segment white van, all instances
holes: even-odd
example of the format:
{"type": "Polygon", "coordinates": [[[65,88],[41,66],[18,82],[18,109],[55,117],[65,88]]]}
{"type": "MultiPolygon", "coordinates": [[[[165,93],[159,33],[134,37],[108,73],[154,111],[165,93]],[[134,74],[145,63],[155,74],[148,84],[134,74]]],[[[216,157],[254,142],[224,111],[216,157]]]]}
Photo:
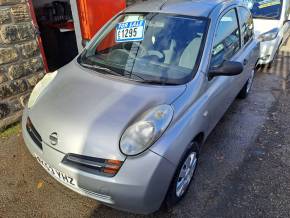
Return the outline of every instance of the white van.
{"type": "Polygon", "coordinates": [[[254,20],[255,32],[259,38],[261,42],[261,50],[260,59],[259,63],[263,65],[268,63],[270,67],[273,62],[275,57],[278,52],[281,45],[286,42],[290,34],[290,0],[253,0],[251,5],[251,9],[253,16],[254,20]]]}

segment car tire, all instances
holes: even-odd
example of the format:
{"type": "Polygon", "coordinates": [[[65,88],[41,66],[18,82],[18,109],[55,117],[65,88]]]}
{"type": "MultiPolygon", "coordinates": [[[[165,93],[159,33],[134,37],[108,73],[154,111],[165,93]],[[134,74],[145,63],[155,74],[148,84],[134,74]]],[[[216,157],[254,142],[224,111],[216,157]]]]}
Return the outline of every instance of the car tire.
{"type": "Polygon", "coordinates": [[[250,92],[252,87],[255,74],[256,70],[257,69],[253,69],[251,73],[251,75],[249,79],[248,79],[246,83],[243,87],[238,95],[238,98],[241,99],[246,99],[248,96],[250,92]]]}
{"type": "Polygon", "coordinates": [[[189,188],[194,176],[197,167],[199,156],[199,146],[197,142],[192,142],[188,149],[181,160],[177,168],[173,178],[163,205],[166,209],[170,209],[174,206],[184,198],[189,188]],[[182,182],[184,182],[183,186],[182,187],[182,182]],[[187,176],[186,174],[187,171],[187,176]]]}

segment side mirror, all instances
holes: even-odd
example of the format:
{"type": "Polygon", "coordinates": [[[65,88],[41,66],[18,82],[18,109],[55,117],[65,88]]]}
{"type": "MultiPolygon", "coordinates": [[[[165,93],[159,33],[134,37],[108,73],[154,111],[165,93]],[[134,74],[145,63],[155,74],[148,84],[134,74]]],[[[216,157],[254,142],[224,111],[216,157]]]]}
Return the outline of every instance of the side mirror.
{"type": "Polygon", "coordinates": [[[238,62],[230,61],[226,61],[219,67],[210,69],[208,76],[210,80],[211,79],[214,77],[219,76],[232,76],[237,75],[242,73],[244,68],[242,63],[238,62]]]}

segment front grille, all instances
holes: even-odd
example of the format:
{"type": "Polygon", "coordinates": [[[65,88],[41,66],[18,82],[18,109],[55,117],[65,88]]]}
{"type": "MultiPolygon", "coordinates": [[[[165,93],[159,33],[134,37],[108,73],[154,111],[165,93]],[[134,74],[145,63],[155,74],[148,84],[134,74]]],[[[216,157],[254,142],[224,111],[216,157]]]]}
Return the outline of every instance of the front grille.
{"type": "Polygon", "coordinates": [[[28,117],[26,125],[26,128],[30,136],[36,145],[42,150],[42,139],[38,132],[36,130],[31,121],[29,117],[28,117]]]}
{"type": "Polygon", "coordinates": [[[104,176],[111,177],[115,176],[121,167],[123,163],[122,161],[114,160],[110,160],[91,157],[74,154],[67,154],[64,158],[62,162],[64,164],[80,170],[83,171],[93,174],[101,175],[104,176]]]}

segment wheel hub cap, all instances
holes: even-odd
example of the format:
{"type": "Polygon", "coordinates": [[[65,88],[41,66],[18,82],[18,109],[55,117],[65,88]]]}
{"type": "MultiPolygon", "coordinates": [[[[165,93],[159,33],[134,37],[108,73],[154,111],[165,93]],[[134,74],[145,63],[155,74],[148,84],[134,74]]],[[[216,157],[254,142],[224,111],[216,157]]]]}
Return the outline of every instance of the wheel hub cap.
{"type": "Polygon", "coordinates": [[[250,92],[253,82],[255,73],[254,69],[251,73],[251,76],[248,81],[247,86],[247,90],[246,90],[248,94],[250,92]]]}
{"type": "Polygon", "coordinates": [[[176,186],[176,193],[177,197],[181,197],[183,195],[187,188],[193,176],[196,166],[197,160],[197,156],[195,152],[192,152],[187,158],[184,162],[181,169],[180,170],[179,175],[176,186]]]}

